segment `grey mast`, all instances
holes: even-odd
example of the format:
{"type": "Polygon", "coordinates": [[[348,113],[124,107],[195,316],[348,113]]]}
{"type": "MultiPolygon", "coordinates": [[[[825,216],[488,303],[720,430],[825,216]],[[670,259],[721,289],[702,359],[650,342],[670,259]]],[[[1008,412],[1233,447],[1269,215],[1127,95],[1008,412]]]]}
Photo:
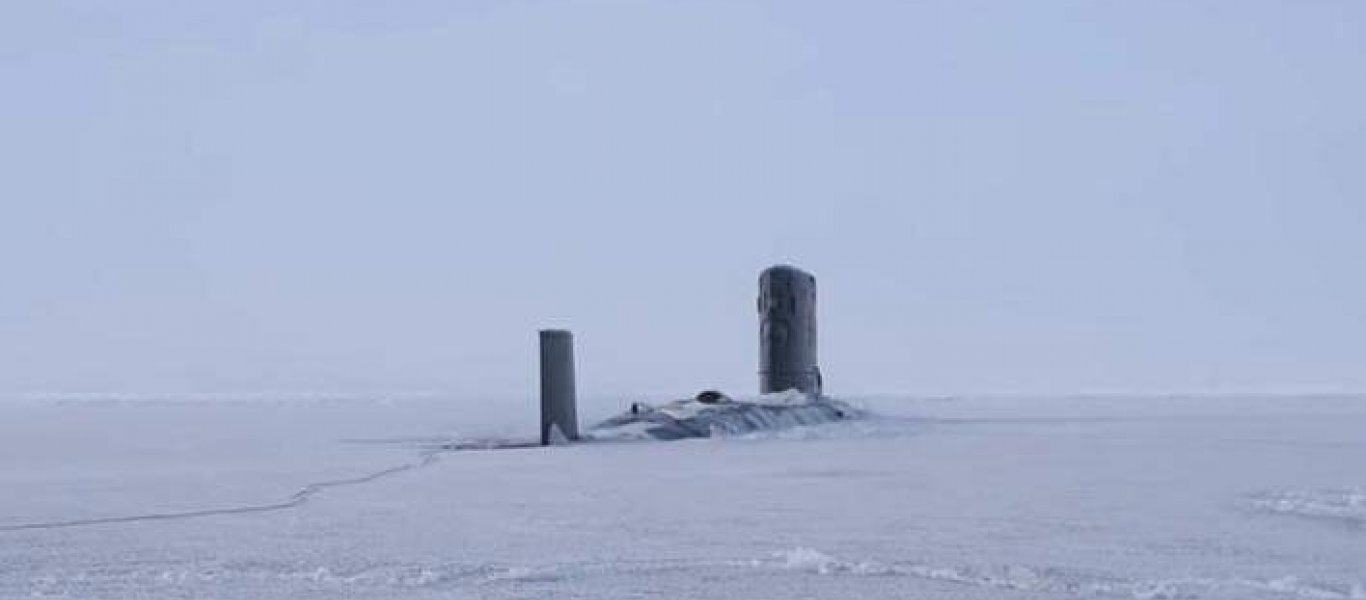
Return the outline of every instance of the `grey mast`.
{"type": "Polygon", "coordinates": [[[541,330],[539,334],[540,352],[541,415],[540,441],[543,445],[579,440],[576,411],[576,397],[572,332],[565,330],[541,330]]]}
{"type": "Polygon", "coordinates": [[[814,397],[821,397],[823,384],[817,361],[816,289],[814,276],[793,266],[781,265],[764,270],[759,277],[759,293],[757,305],[760,319],[760,393],[782,392],[793,389],[814,397]]]}

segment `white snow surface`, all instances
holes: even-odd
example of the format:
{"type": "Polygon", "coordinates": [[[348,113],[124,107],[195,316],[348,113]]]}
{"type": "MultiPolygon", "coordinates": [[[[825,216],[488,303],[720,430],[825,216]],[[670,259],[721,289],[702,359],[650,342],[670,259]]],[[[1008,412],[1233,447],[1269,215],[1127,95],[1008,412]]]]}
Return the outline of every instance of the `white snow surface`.
{"type": "MultiPolygon", "coordinates": [[[[771,433],[669,442],[602,442],[550,448],[451,451],[452,443],[535,435],[534,401],[455,400],[429,396],[391,399],[278,396],[251,397],[0,399],[0,598],[1074,598],[1366,599],[1366,397],[853,398],[870,418],[771,433]]],[[[581,406],[585,425],[626,405],[613,399],[581,406]]]]}

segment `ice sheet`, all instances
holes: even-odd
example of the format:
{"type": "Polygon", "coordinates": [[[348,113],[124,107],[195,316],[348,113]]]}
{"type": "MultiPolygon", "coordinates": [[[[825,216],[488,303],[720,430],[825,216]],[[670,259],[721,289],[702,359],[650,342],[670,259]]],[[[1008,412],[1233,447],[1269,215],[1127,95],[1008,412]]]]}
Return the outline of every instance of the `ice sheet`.
{"type": "MultiPolygon", "coordinates": [[[[1366,598],[1366,527],[1362,527],[1361,492],[1366,486],[1366,400],[1359,398],[865,398],[873,419],[716,439],[620,443],[493,451],[440,451],[450,441],[534,435],[535,413],[518,402],[436,398],[327,400],[282,398],[241,400],[0,401],[0,598],[453,598],[790,598],[1366,598]],[[65,523],[154,514],[172,517],[60,526],[65,523]],[[188,514],[278,504],[273,510],[188,514]]],[[[621,405],[616,399],[586,402],[586,420],[621,405]]]]}

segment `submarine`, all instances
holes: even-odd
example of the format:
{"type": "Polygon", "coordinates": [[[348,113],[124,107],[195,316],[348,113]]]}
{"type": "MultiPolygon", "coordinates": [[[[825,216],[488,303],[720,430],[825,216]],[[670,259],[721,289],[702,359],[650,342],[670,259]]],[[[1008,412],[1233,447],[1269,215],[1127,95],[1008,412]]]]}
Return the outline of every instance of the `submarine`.
{"type": "Polygon", "coordinates": [[[554,445],[578,442],[643,439],[668,440],[734,435],[835,422],[863,416],[854,406],[826,395],[818,360],[816,305],[816,281],[814,275],[790,265],[776,265],[760,272],[756,305],[759,322],[759,396],[739,400],[717,390],[705,390],[693,396],[656,405],[645,402],[632,402],[624,412],[609,418],[580,433],[577,424],[572,332],[557,329],[540,331],[541,428],[540,445],[554,445]]]}

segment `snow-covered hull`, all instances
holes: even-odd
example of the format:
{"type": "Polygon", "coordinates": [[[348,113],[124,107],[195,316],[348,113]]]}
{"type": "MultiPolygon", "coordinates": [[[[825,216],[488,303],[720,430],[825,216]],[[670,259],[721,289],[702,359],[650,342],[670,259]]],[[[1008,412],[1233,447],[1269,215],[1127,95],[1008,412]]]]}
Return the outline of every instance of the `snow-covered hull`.
{"type": "Polygon", "coordinates": [[[721,396],[708,402],[698,399],[679,400],[656,407],[638,403],[622,414],[606,420],[590,429],[586,437],[591,440],[642,439],[670,440],[744,434],[753,432],[823,424],[857,418],[862,413],[846,403],[829,398],[809,398],[799,393],[766,395],[754,400],[734,400],[721,396]]]}

